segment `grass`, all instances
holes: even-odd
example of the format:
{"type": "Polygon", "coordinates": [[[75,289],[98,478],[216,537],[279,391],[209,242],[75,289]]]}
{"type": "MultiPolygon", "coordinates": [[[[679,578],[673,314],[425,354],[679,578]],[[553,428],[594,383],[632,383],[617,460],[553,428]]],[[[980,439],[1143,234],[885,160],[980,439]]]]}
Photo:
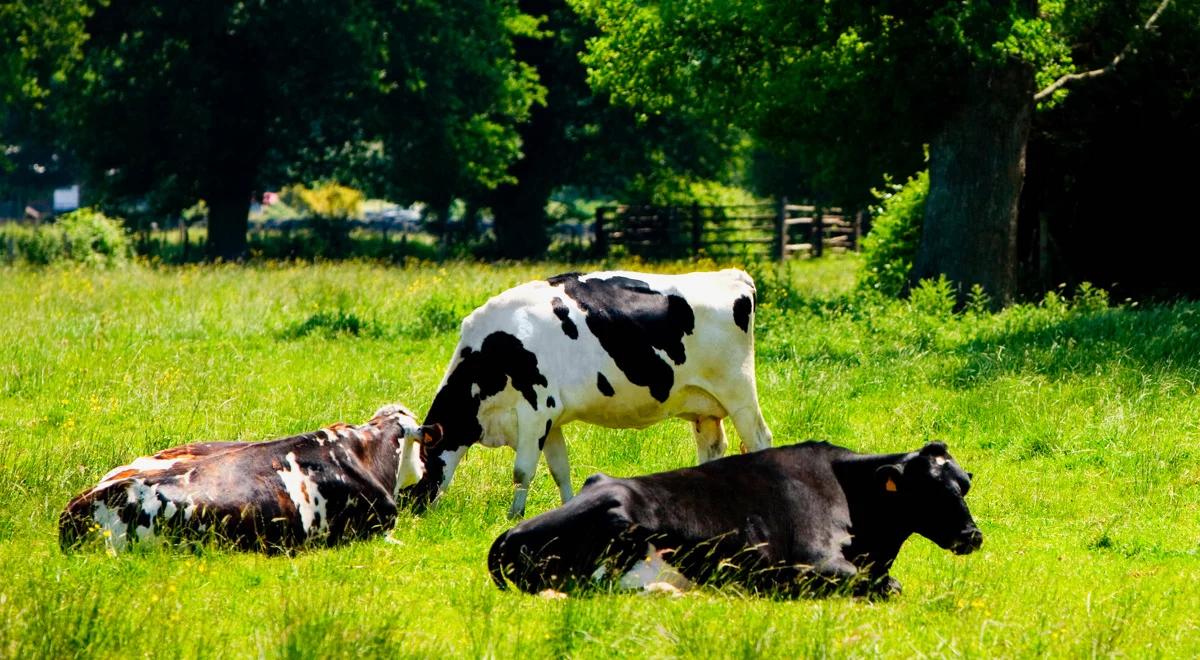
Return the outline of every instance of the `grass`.
{"type": "MultiPolygon", "coordinates": [[[[164,447],[201,439],[263,439],[309,430],[337,420],[360,422],[387,400],[425,409],[454,347],[459,320],[473,307],[509,285],[568,268],[557,264],[376,266],[372,264],[146,267],[111,270],[0,268],[0,572],[0,657],[227,656],[301,657],[396,656],[775,656],[1196,656],[1200,643],[1200,304],[1107,308],[1092,295],[1071,303],[1059,297],[997,313],[951,313],[938,291],[926,291],[911,303],[886,301],[850,291],[859,260],[846,257],[756,269],[762,302],[757,323],[760,395],[778,444],[819,436],[866,452],[914,449],[928,438],[942,438],[977,479],[968,500],[987,538],[980,553],[958,558],[917,537],[906,545],[894,571],[906,591],[887,603],[842,599],[782,602],[708,590],[675,599],[620,594],[549,602],[493,588],[484,568],[485,550],[506,525],[512,452],[476,448],[464,463],[447,498],[423,517],[401,517],[392,543],[377,539],[285,558],[205,549],[197,553],[155,550],[111,558],[99,551],[63,556],[56,543],[56,517],[68,499],[117,464],[164,447]]],[[[573,425],[566,430],[576,488],[589,473],[634,474],[689,465],[696,454],[685,424],[672,421],[638,432],[573,425]]],[[[553,507],[558,496],[543,466],[529,495],[531,514],[553,507]]],[[[686,271],[693,263],[657,266],[686,271]]]]}

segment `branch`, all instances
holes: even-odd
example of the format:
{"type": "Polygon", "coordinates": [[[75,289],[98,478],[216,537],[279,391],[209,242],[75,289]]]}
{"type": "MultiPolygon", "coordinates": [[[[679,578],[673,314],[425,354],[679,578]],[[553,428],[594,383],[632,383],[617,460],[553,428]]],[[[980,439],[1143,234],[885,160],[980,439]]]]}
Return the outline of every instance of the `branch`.
{"type": "MultiPolygon", "coordinates": [[[[1071,82],[1099,77],[1112,72],[1125,58],[1129,53],[1133,52],[1135,40],[1130,40],[1111,62],[1104,67],[1083,72],[1064,75],[1045,88],[1035,94],[1033,98],[1035,102],[1040,102],[1051,96],[1056,91],[1071,82]]],[[[1145,24],[1137,28],[1140,33],[1151,30],[1159,17],[1173,0],[1163,0],[1147,20],[1145,24]]]]}

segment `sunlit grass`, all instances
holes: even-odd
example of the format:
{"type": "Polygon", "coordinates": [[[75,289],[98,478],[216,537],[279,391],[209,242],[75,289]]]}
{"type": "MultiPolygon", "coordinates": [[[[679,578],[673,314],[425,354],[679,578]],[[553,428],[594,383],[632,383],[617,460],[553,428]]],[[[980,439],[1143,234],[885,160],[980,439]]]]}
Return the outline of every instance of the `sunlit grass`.
{"type": "MultiPolygon", "coordinates": [[[[449,495],[423,518],[401,517],[391,544],[380,539],[288,557],[266,557],[209,549],[193,552],[154,551],[113,558],[96,551],[63,556],[57,548],[57,515],[68,499],[116,464],[163,447],[201,439],[263,439],[309,430],[337,420],[362,422],[384,401],[426,409],[454,345],[461,316],[509,285],[575,268],[553,264],[415,264],[403,269],[362,263],[85,270],[0,268],[0,631],[0,656],[214,655],[287,657],[398,656],[735,656],[952,655],[999,656],[1194,655],[1200,651],[1200,399],[1200,305],[1105,309],[1055,300],[993,314],[948,314],[937,305],[886,302],[852,293],[855,257],[753,269],[762,295],[757,329],[760,395],[778,444],[817,436],[864,451],[897,451],[940,437],[977,477],[969,501],[987,538],[982,552],[956,558],[920,538],[909,541],[894,570],[906,592],[888,603],[841,598],[783,603],[706,590],[676,600],[616,594],[552,602],[494,589],[484,567],[485,550],[506,525],[512,452],[477,448],[465,462],[449,495]]],[[[696,455],[686,425],[675,421],[635,432],[574,425],[566,430],[576,486],[591,472],[635,474],[690,464],[696,455]]],[[[531,514],[556,505],[556,490],[542,468],[529,495],[531,514]]],[[[679,262],[654,267],[677,272],[697,265],[679,262]]]]}

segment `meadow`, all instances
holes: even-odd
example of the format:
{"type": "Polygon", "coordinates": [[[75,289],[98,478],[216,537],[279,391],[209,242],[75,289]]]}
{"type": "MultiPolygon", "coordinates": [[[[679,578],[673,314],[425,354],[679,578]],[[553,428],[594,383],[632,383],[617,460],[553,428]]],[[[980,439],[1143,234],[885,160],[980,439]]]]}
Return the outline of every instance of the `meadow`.
{"type": "MultiPolygon", "coordinates": [[[[390,537],[274,558],[207,547],[198,551],[149,550],[111,558],[99,549],[64,556],[57,544],[57,516],[69,498],[130,458],[197,439],[264,439],[307,431],[335,421],[362,422],[382,403],[398,400],[423,413],[454,349],[459,321],[476,305],[510,285],[574,268],[560,264],[366,263],[159,267],[143,264],[116,269],[0,267],[0,635],[0,657],[396,657],[552,657],[1135,656],[1196,657],[1200,650],[1200,304],[1111,304],[1100,291],[1067,292],[996,313],[979,306],[955,313],[945,289],[925,286],[908,301],[891,301],[855,291],[856,256],[752,268],[760,289],[757,335],[760,399],[778,445],[817,437],[871,453],[911,450],[939,438],[976,478],[968,501],[986,538],[981,552],[959,558],[916,536],[904,547],[893,573],[905,587],[901,596],[881,603],[842,597],[785,602],[706,588],[678,598],[617,594],[548,601],[493,587],[483,562],[489,545],[507,526],[512,452],[475,448],[463,463],[448,494],[423,516],[402,515],[390,537]]],[[[686,424],[674,420],[640,431],[616,431],[576,424],[565,429],[575,485],[596,471],[625,476],[692,464],[696,453],[686,424]]],[[[542,464],[530,493],[530,515],[557,505],[557,492],[542,464]]],[[[670,262],[646,268],[680,271],[721,265],[670,262]]]]}

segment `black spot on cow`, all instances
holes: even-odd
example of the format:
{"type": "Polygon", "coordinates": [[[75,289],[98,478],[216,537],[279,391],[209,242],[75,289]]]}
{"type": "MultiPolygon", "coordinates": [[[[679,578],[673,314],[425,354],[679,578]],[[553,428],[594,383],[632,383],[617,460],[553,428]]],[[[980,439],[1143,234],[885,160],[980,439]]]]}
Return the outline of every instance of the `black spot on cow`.
{"type": "Polygon", "coordinates": [[[644,281],[621,276],[581,281],[578,272],[551,277],[548,281],[552,286],[561,286],[567,296],[574,300],[585,313],[587,326],[631,383],[648,388],[655,399],[662,402],[668,398],[674,382],[674,368],[660,357],[657,351],[662,351],[678,366],[686,361],[683,337],[693,332],[695,323],[694,312],[682,296],[655,291],[644,281]]]}
{"type": "MultiPolygon", "coordinates": [[[[481,438],[482,430],[478,418],[480,402],[506,389],[509,382],[536,411],[538,404],[534,386],[547,386],[547,378],[539,371],[537,356],[525,348],[519,339],[509,333],[498,331],[488,334],[477,351],[462,350],[463,358],[453,369],[445,384],[437,393],[426,418],[425,424],[441,424],[442,437],[437,446],[438,451],[450,451],[475,443],[481,438]],[[472,392],[474,387],[478,388],[477,395],[472,392]]],[[[427,465],[427,477],[430,470],[441,467],[442,462],[438,460],[438,466],[427,465]]]]}
{"type": "Polygon", "coordinates": [[[604,395],[610,397],[615,394],[613,387],[602,373],[597,373],[597,389],[604,395]]]}
{"type": "Polygon", "coordinates": [[[547,398],[546,404],[547,408],[554,408],[556,407],[556,403],[554,397],[553,398],[552,396],[547,398]]]}
{"type": "Polygon", "coordinates": [[[749,296],[743,295],[734,302],[733,310],[733,314],[735,322],[744,332],[749,332],[750,319],[753,308],[753,301],[749,296]]]}
{"type": "Polygon", "coordinates": [[[563,332],[572,340],[578,339],[578,330],[575,324],[569,317],[569,310],[563,301],[560,297],[554,297],[551,302],[554,314],[560,319],[563,332]]]}
{"type": "Polygon", "coordinates": [[[539,450],[544,449],[545,442],[552,427],[552,420],[547,420],[545,427],[545,431],[539,439],[538,444],[539,450]]]}

